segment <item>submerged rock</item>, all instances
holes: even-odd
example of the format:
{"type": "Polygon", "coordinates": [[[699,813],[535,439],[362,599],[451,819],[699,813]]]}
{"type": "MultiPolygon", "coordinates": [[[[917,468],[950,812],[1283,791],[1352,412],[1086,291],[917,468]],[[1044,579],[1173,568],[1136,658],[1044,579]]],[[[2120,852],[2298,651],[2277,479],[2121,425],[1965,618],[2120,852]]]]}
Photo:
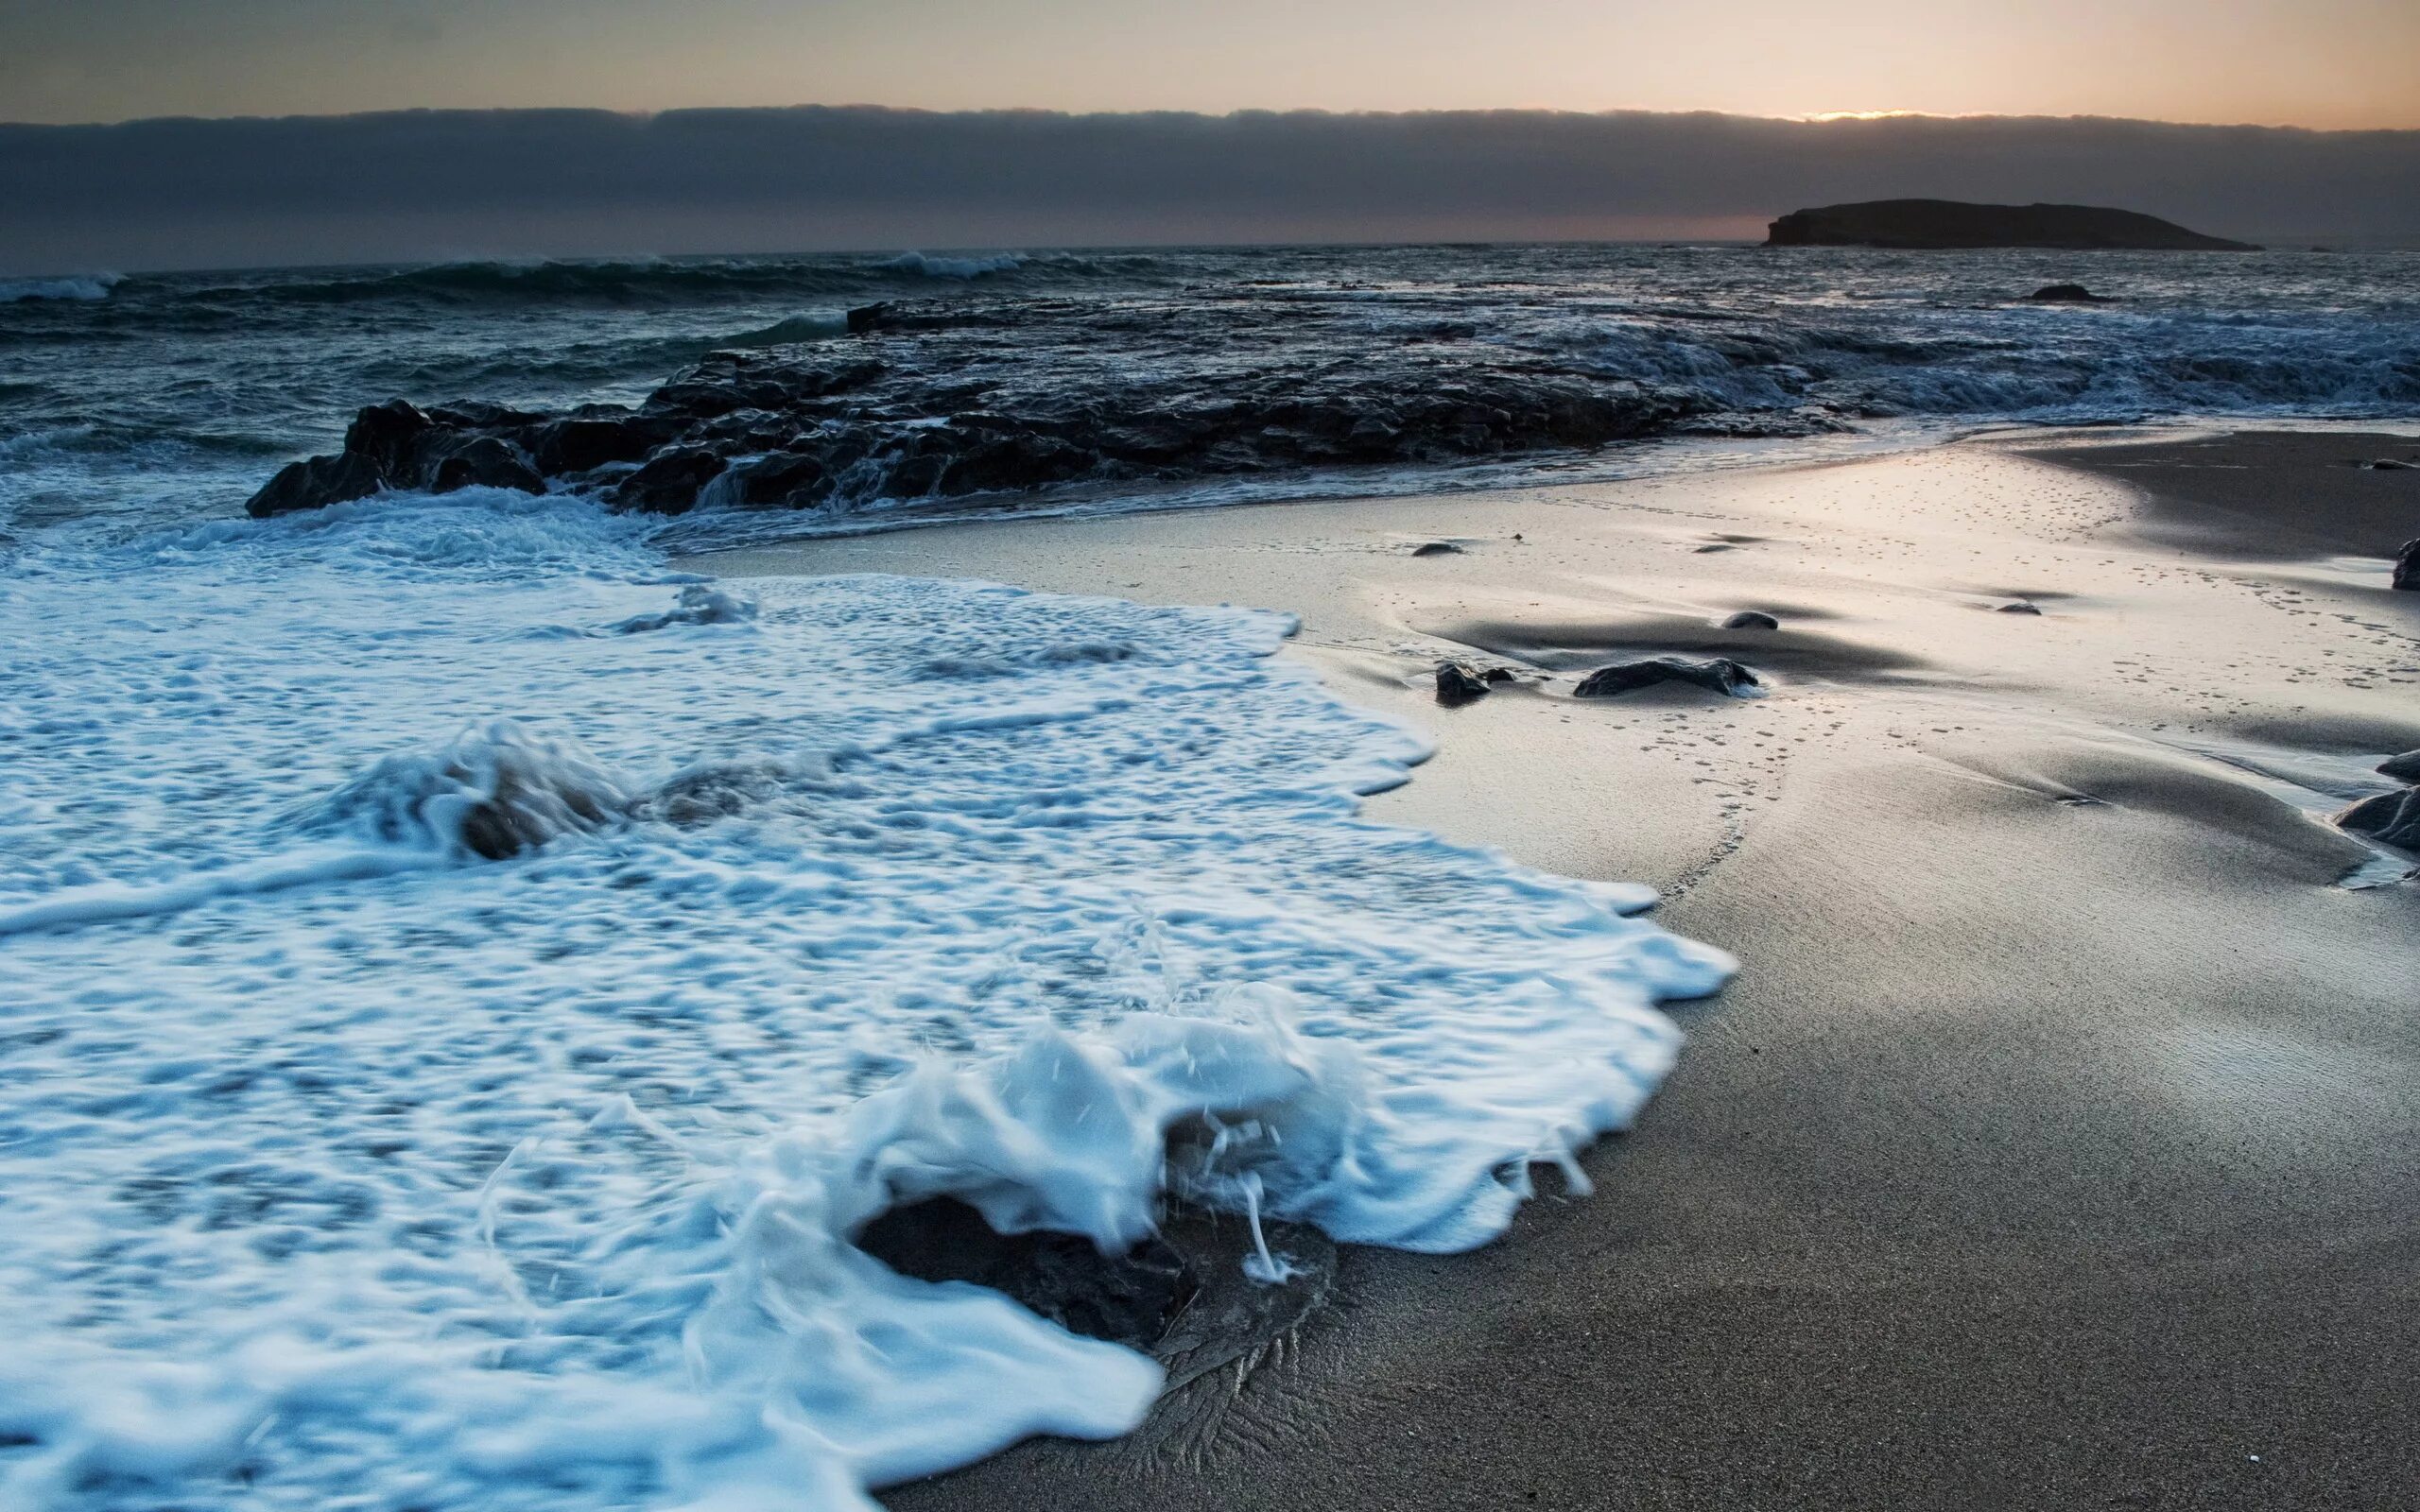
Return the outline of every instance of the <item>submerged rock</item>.
{"type": "Polygon", "coordinates": [[[744,624],[756,618],[757,606],[754,601],[705,584],[692,584],[682,588],[675,608],[662,612],[633,616],[610,627],[614,633],[626,634],[641,633],[682,626],[744,624]]]}
{"type": "Polygon", "coordinates": [[[1777,617],[1766,612],[1755,610],[1741,610],[1728,616],[1720,622],[1720,629],[1761,629],[1772,630],[1780,628],[1777,617]]]}
{"type": "Polygon", "coordinates": [[[1578,697],[1612,696],[1668,681],[1680,681],[1733,697],[1754,696],[1763,688],[1753,670],[1731,659],[1714,659],[1703,662],[1667,656],[1604,667],[1590,674],[1573,690],[1578,697]]]}
{"type": "Polygon", "coordinates": [[[1000,1235],[971,1206],[943,1196],[891,1210],[875,1218],[856,1238],[857,1246],[903,1275],[932,1281],[963,1280],[1000,1291],[1028,1310],[1077,1333],[1149,1352],[1201,1284],[1186,1259],[1159,1237],[1149,1238],[1122,1255],[1104,1256],[1089,1239],[1052,1231],[1000,1235]]]}
{"type": "Polygon", "coordinates": [[[1489,694],[1494,677],[1478,674],[1462,663],[1449,661],[1438,663],[1435,674],[1436,700],[1443,706],[1456,707],[1469,703],[1489,694]]]}
{"type": "Polygon", "coordinates": [[[2391,581],[2393,589],[2420,592],[2420,537],[2403,543],[2396,557],[2391,581]]]}
{"type": "Polygon", "coordinates": [[[2031,301],[2059,303],[2083,303],[2114,302],[2110,298],[2096,295],[2081,284],[2062,283],[2042,286],[2028,297],[2031,301]]]}
{"type": "Polygon", "coordinates": [[[2363,800],[2338,814],[2335,822],[2340,828],[2406,850],[2420,851],[2420,787],[2397,793],[2381,794],[2363,800]]]}
{"type": "Polygon", "coordinates": [[[314,828],[346,830],[392,843],[425,846],[460,856],[502,861],[563,835],[593,832],[626,816],[633,804],[631,796],[578,747],[504,720],[466,732],[442,749],[386,757],[331,796],[311,819],[314,828]]]}

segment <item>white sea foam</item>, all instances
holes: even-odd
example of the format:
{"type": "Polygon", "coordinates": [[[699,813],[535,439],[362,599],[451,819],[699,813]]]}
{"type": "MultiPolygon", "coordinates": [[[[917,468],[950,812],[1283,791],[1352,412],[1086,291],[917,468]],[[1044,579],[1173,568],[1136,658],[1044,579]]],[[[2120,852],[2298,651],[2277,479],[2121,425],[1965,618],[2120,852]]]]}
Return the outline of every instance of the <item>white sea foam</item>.
{"type": "Polygon", "coordinates": [[[32,558],[0,587],[0,732],[12,759],[0,821],[0,977],[9,984],[0,1098],[0,1503],[35,1509],[850,1507],[873,1486],[960,1464],[1033,1432],[1108,1436],[1135,1425],[1159,1386],[1150,1360],[1063,1332],[990,1291],[902,1279],[848,1242],[888,1205],[946,1192],[1007,1229],[1051,1227],[1120,1246],[1147,1231],[1162,1192],[1318,1224],[1342,1239],[1447,1252],[1496,1234],[1526,1192],[1525,1169],[1629,1122],[1671,1061],[1679,1037],[1654,1002],[1712,989],[1730,963],[1633,917],[1647,892],[1568,882],[1356,816],[1356,795],[1399,780],[1423,747],[1270,657],[1288,627],[1279,615],[1035,595],[981,584],[866,577],[767,583],[755,608],[663,569],[634,523],[558,499],[475,490],[197,529],[128,548],[32,558]]]}

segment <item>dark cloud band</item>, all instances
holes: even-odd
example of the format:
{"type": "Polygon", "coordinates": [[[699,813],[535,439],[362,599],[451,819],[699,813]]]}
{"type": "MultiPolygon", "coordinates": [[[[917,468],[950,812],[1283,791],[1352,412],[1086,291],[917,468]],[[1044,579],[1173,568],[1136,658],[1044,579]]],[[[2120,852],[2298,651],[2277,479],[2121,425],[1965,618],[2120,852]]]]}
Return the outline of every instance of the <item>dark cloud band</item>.
{"type": "Polygon", "coordinates": [[[92,127],[0,126],[0,254],[12,271],[514,255],[943,245],[1589,236],[1747,230],[1801,204],[1896,196],[2124,204],[2218,233],[2271,240],[2420,243],[2420,131],[2326,132],[2086,118],[1922,117],[1803,122],[1697,113],[1428,112],[1404,114],[932,112],[865,108],[680,111],[642,116],[581,111],[422,112],[273,119],[166,119],[92,127]]]}

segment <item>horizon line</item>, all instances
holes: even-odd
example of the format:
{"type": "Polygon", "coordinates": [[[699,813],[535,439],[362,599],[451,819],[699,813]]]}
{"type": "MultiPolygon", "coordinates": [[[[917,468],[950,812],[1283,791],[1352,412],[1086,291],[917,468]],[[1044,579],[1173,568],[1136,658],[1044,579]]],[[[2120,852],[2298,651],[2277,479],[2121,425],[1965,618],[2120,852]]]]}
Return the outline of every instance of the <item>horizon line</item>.
{"type": "Polygon", "coordinates": [[[604,116],[638,122],[686,114],[780,112],[886,113],[909,116],[1097,119],[1191,118],[1207,121],[1278,118],[1381,119],[1525,115],[1597,119],[1633,117],[1736,120],[1772,124],[1841,127],[1918,122],[2048,122],[2144,125],[2204,130],[2257,130],[2327,136],[2420,134],[2420,120],[2406,126],[2315,127],[2290,122],[2196,120],[2095,112],[1937,112],[1901,109],[1759,112],[1712,108],[1672,109],[1617,106],[1588,110],[1554,106],[1418,107],[1396,109],[1339,109],[1311,105],[1277,107],[1241,106],[1220,111],[1167,108],[1080,110],[1046,106],[1004,105],[941,108],[863,101],[797,101],[786,103],[693,104],[637,109],[595,105],[404,106],[348,112],[252,112],[220,115],[168,113],[103,120],[48,121],[0,119],[0,130],[104,130],[154,124],[321,122],[420,116],[572,114],[604,116]]]}

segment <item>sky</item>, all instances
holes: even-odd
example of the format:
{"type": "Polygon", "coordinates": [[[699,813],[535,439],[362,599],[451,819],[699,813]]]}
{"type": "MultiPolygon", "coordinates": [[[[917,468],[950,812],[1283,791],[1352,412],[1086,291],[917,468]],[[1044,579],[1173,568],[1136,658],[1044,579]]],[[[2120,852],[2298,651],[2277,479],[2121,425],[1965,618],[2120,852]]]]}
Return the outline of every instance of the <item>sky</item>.
{"type": "Polygon", "coordinates": [[[1480,109],[1715,111],[1771,117],[1893,110],[1949,114],[2085,114],[2321,128],[2420,128],[2420,4],[2403,0],[10,0],[0,8],[0,120],[84,124],[161,115],[323,114],[414,108],[576,106],[631,112],[705,106],[872,103],[929,109],[1410,111],[1480,109]]]}

